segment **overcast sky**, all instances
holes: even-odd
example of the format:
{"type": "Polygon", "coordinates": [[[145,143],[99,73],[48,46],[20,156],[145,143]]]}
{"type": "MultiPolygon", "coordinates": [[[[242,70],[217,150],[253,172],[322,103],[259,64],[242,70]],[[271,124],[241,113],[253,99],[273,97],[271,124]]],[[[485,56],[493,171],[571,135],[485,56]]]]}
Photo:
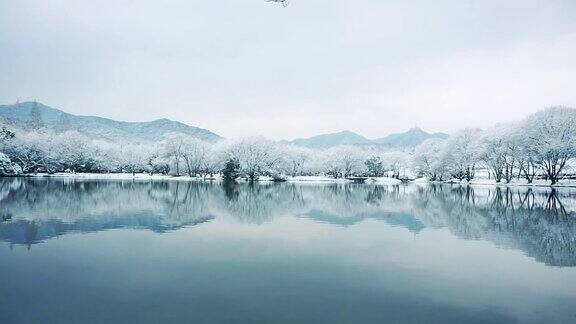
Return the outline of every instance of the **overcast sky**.
{"type": "Polygon", "coordinates": [[[1,0],[0,5],[0,104],[33,99],[74,114],[95,115],[130,121],[144,121],[165,117],[212,130],[223,136],[264,135],[275,139],[300,137],[348,129],[370,137],[379,137],[418,126],[426,130],[451,132],[465,126],[487,127],[497,122],[519,119],[546,106],[558,104],[576,106],[576,0],[292,0],[287,8],[260,0],[1,0]]]}

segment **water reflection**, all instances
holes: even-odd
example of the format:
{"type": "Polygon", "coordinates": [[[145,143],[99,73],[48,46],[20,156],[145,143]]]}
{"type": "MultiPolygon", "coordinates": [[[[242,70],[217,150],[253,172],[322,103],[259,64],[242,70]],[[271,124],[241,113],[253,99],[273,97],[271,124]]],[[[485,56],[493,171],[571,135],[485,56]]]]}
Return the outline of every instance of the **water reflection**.
{"type": "Polygon", "coordinates": [[[488,240],[499,246],[518,249],[540,262],[555,266],[576,266],[576,197],[573,190],[538,189],[526,188],[515,189],[505,188],[484,188],[439,186],[419,190],[418,199],[414,200],[416,216],[428,226],[449,228],[451,232],[464,239],[479,239],[488,240]]]}
{"type": "Polygon", "coordinates": [[[320,185],[288,184],[253,184],[227,185],[196,182],[82,181],[66,179],[26,179],[14,178],[0,180],[0,240],[14,244],[31,245],[71,232],[89,232],[120,228],[135,228],[151,230],[159,233],[208,222],[217,217],[226,217],[242,223],[264,224],[278,217],[303,217],[338,226],[350,226],[368,219],[376,219],[408,230],[416,235],[426,228],[446,228],[462,239],[487,240],[501,247],[517,249],[545,264],[556,266],[576,266],[576,192],[572,190],[560,190],[521,188],[467,187],[440,185],[412,186],[385,186],[329,184],[320,185]]]}

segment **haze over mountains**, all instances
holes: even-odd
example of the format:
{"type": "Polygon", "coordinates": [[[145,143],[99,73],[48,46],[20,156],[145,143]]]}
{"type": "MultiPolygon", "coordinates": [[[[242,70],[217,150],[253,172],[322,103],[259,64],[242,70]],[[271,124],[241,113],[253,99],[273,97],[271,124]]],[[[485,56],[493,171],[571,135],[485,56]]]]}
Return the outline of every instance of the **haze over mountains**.
{"type": "Polygon", "coordinates": [[[335,133],[319,135],[308,138],[294,140],[292,143],[296,145],[312,148],[325,148],[340,145],[373,145],[398,148],[405,147],[415,147],[427,139],[432,138],[439,138],[444,139],[448,137],[448,134],[442,133],[428,133],[419,128],[413,128],[403,133],[399,133],[391,134],[385,137],[374,139],[369,139],[350,131],[344,131],[335,133]]]}
{"type": "Polygon", "coordinates": [[[70,114],[54,108],[39,103],[29,102],[25,102],[11,105],[0,105],[0,119],[4,119],[6,123],[22,127],[25,126],[30,117],[31,111],[35,105],[39,111],[42,121],[46,127],[59,130],[75,130],[95,136],[110,139],[143,140],[158,140],[168,133],[182,133],[197,138],[209,141],[216,141],[222,137],[208,130],[188,125],[167,119],[160,119],[148,122],[128,122],[118,121],[106,118],[91,116],[81,116],[70,114]]]}
{"type": "MultiPolygon", "coordinates": [[[[211,131],[164,118],[148,122],[127,122],[92,116],[80,116],[67,113],[40,103],[30,102],[8,105],[0,105],[0,121],[20,127],[26,127],[31,117],[31,111],[36,107],[44,126],[57,131],[76,130],[97,137],[109,139],[141,140],[152,141],[159,140],[168,133],[182,133],[197,138],[209,141],[216,141],[222,137],[211,131]]],[[[283,141],[296,145],[311,148],[327,148],[342,145],[372,145],[395,148],[414,147],[430,138],[448,138],[446,133],[428,133],[418,128],[413,128],[403,133],[391,134],[385,137],[374,139],[369,139],[351,131],[344,131],[288,141],[283,141]]]]}

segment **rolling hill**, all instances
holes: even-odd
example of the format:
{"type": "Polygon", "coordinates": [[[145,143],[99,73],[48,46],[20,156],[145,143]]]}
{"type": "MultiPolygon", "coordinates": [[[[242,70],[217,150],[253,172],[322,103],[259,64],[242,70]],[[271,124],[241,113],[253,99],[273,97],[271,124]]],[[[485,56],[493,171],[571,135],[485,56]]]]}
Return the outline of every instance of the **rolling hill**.
{"type": "MultiPolygon", "coordinates": [[[[11,105],[0,105],[0,121],[19,127],[25,127],[31,124],[33,107],[38,112],[37,121],[43,126],[56,131],[76,130],[98,138],[134,140],[139,141],[154,141],[159,140],[167,133],[182,133],[202,140],[216,141],[222,138],[218,135],[208,130],[164,118],[148,122],[127,122],[93,116],[82,116],[71,114],[36,102],[24,102],[11,105]]],[[[300,146],[311,148],[327,148],[342,145],[367,145],[396,148],[404,148],[415,147],[428,138],[439,138],[444,139],[449,136],[444,133],[428,133],[419,128],[413,128],[403,133],[395,133],[382,138],[370,139],[348,130],[339,132],[319,135],[307,138],[301,138],[285,142],[300,146]]]]}
{"type": "Polygon", "coordinates": [[[324,148],[336,146],[341,145],[349,145],[370,144],[371,142],[370,140],[362,136],[350,131],[336,132],[338,133],[324,134],[315,136],[308,138],[297,139],[292,141],[291,143],[296,145],[301,146],[312,148],[324,148]]]}
{"type": "Polygon", "coordinates": [[[406,132],[391,134],[385,137],[372,140],[350,131],[345,131],[334,133],[318,135],[308,138],[297,139],[290,142],[295,145],[311,148],[327,148],[342,145],[368,145],[388,147],[399,148],[414,147],[426,140],[430,138],[435,138],[446,139],[450,135],[443,133],[428,133],[418,128],[412,128],[406,132]]]}
{"type": "Polygon", "coordinates": [[[444,133],[428,133],[419,128],[413,128],[403,133],[397,133],[391,134],[385,137],[373,140],[373,142],[377,144],[382,145],[393,147],[414,147],[418,145],[424,141],[430,138],[436,138],[445,139],[449,137],[449,135],[444,133]]]}
{"type": "Polygon", "coordinates": [[[91,116],[80,116],[67,113],[62,111],[39,103],[29,102],[9,105],[0,105],[0,119],[9,124],[21,127],[25,127],[29,121],[33,107],[36,107],[41,118],[41,122],[45,127],[59,131],[72,130],[76,130],[97,137],[109,139],[115,139],[122,138],[128,140],[158,140],[168,133],[183,133],[199,139],[210,141],[216,141],[222,137],[208,130],[192,126],[179,122],[166,119],[160,119],[148,122],[128,122],[118,121],[106,118],[91,116]]]}

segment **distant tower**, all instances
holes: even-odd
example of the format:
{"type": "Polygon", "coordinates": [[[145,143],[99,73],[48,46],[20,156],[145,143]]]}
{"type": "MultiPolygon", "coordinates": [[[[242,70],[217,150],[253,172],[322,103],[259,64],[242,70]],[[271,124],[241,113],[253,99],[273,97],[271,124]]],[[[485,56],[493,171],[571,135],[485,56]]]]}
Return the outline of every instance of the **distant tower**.
{"type": "Polygon", "coordinates": [[[58,119],[54,128],[55,128],[56,132],[61,133],[67,131],[71,129],[71,122],[68,114],[62,112],[58,118],[58,119]]]}
{"type": "Polygon", "coordinates": [[[36,130],[40,129],[44,126],[40,110],[36,101],[34,101],[32,105],[28,119],[26,123],[26,127],[31,130],[36,130]]]}

